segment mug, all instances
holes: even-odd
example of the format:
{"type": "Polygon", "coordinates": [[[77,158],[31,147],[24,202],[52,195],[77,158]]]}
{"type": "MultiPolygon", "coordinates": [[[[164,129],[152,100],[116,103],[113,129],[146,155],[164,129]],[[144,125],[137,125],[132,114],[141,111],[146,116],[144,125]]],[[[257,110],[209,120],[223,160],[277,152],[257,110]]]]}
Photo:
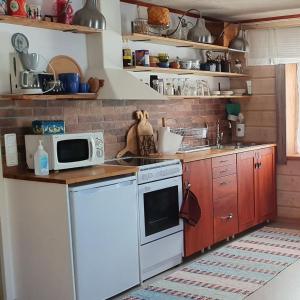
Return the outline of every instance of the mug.
{"type": "Polygon", "coordinates": [[[80,83],[80,85],[79,92],[82,93],[89,93],[90,89],[90,87],[88,83],[80,83]]]}
{"type": "Polygon", "coordinates": [[[80,75],[77,73],[63,73],[59,74],[59,80],[62,81],[64,88],[66,93],[69,93],[74,94],[79,92],[80,80],[80,75]]]}

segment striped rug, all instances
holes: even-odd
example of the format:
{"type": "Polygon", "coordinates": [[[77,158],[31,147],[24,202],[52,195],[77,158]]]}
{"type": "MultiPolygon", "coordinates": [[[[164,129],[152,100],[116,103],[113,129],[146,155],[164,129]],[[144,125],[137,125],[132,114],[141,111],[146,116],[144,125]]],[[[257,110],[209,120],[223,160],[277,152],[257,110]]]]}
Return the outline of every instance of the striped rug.
{"type": "Polygon", "coordinates": [[[246,298],[300,258],[300,231],[269,227],[264,227],[256,231],[200,257],[201,258],[177,271],[169,275],[165,278],[151,284],[145,288],[134,291],[123,300],[186,300],[190,299],[197,300],[238,300],[246,298]]]}

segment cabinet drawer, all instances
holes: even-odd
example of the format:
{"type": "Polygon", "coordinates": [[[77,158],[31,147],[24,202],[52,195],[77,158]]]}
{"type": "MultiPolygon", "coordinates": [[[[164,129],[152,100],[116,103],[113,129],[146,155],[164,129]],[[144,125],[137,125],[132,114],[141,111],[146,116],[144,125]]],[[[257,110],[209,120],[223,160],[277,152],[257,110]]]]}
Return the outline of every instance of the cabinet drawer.
{"type": "Polygon", "coordinates": [[[230,175],[236,174],[236,164],[230,164],[230,165],[218,167],[217,168],[213,168],[213,179],[214,179],[230,175]]]}
{"type": "Polygon", "coordinates": [[[216,199],[225,197],[231,195],[237,195],[237,179],[236,175],[231,175],[229,176],[223,177],[216,179],[213,180],[213,199],[216,199]]]}
{"type": "Polygon", "coordinates": [[[214,241],[215,243],[225,239],[230,236],[235,235],[238,231],[238,224],[237,201],[237,197],[233,195],[228,196],[214,200],[214,241]]]}
{"type": "Polygon", "coordinates": [[[232,164],[236,164],[236,155],[234,154],[232,155],[227,155],[219,157],[213,158],[212,161],[212,167],[214,168],[228,165],[232,164]]]}

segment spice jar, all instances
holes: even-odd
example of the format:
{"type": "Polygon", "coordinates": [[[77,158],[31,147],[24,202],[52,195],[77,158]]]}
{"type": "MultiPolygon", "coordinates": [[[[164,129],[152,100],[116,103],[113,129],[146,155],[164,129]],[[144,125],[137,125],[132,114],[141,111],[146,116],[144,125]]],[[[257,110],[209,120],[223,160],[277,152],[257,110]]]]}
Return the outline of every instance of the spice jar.
{"type": "Polygon", "coordinates": [[[133,66],[132,53],[131,49],[130,48],[127,48],[123,49],[123,67],[131,67],[133,66]]]}

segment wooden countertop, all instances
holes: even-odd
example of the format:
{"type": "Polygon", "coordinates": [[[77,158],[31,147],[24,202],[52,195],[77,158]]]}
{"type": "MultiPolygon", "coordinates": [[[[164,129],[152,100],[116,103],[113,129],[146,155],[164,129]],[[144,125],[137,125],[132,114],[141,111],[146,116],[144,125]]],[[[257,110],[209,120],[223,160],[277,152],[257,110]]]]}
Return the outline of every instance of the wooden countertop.
{"type": "Polygon", "coordinates": [[[206,159],[223,156],[225,155],[236,154],[244,152],[257,150],[276,146],[276,144],[261,144],[263,145],[258,145],[252,146],[236,149],[231,149],[227,146],[223,149],[216,149],[199,151],[187,153],[177,154],[155,154],[152,156],[156,158],[167,159],[178,159],[186,163],[194,161],[206,159]]]}
{"type": "MultiPolygon", "coordinates": [[[[7,168],[4,172],[4,177],[7,178],[32,181],[46,182],[69,185],[74,184],[82,183],[90,181],[115,177],[117,176],[128,175],[138,172],[138,167],[105,165],[101,165],[97,166],[89,167],[79,169],[67,170],[56,172],[52,172],[47,176],[35,176],[32,170],[16,168],[7,168]]],[[[276,144],[265,144],[261,145],[251,146],[245,148],[235,149],[230,149],[226,147],[225,149],[217,149],[180,154],[156,154],[151,157],[163,159],[178,159],[185,163],[227,155],[267,148],[276,146],[276,144]]]]}
{"type": "Polygon", "coordinates": [[[74,170],[66,170],[58,172],[52,172],[47,176],[35,176],[33,170],[22,169],[18,168],[7,168],[4,172],[4,177],[6,178],[23,180],[44,182],[62,184],[68,185],[109,178],[125,175],[129,175],[138,172],[138,167],[117,166],[103,165],[88,167],[74,170]]]}

